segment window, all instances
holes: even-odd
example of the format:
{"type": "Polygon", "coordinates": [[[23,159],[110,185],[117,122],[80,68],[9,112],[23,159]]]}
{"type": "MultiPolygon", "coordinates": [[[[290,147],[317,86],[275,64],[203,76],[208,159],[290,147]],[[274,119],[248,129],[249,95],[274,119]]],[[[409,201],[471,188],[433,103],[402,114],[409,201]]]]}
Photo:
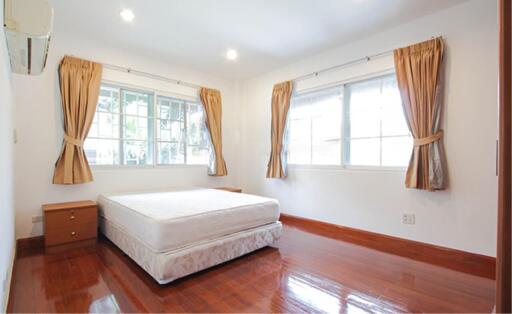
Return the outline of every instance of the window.
{"type": "Polygon", "coordinates": [[[192,103],[177,99],[159,96],[157,103],[158,112],[157,121],[157,139],[158,153],[157,164],[177,164],[181,163],[194,164],[207,164],[209,156],[209,135],[206,129],[204,112],[202,106],[196,103],[192,103]]]}
{"type": "Polygon", "coordinates": [[[206,128],[204,112],[202,106],[196,102],[156,95],[152,92],[135,90],[106,84],[102,84],[97,108],[93,122],[84,146],[88,160],[91,165],[160,165],[183,164],[207,164],[209,156],[209,134],[206,128]]]}
{"type": "Polygon", "coordinates": [[[288,159],[290,164],[365,166],[390,167],[403,167],[407,166],[412,147],[412,138],[409,132],[402,110],[401,101],[394,74],[393,74],[299,95],[293,97],[287,125],[288,159]]]}
{"type": "Polygon", "coordinates": [[[153,120],[152,99],[152,95],[147,93],[121,89],[121,146],[121,159],[119,163],[129,165],[143,165],[152,164],[152,138],[153,128],[152,124],[153,120]]]}
{"type": "Polygon", "coordinates": [[[396,81],[395,74],[346,85],[345,86],[344,131],[344,163],[348,165],[405,167],[408,163],[412,148],[412,139],[406,123],[402,108],[400,96],[396,81]]]}
{"type": "Polygon", "coordinates": [[[340,164],[341,160],[341,133],[340,128],[341,122],[342,98],[342,90],[338,87],[317,92],[315,92],[292,98],[291,108],[288,119],[288,162],[291,164],[340,164]]]}

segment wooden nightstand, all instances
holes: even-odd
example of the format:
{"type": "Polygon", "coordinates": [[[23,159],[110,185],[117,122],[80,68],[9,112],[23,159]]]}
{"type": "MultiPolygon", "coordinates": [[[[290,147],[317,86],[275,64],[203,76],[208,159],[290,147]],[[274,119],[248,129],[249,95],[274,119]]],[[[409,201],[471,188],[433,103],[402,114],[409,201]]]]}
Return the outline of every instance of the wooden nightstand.
{"type": "Polygon", "coordinates": [[[93,201],[80,201],[54,204],[46,204],[42,206],[44,217],[45,248],[47,252],[55,252],[70,248],[80,247],[95,244],[97,239],[98,218],[97,217],[97,204],[93,201]]]}
{"type": "Polygon", "coordinates": [[[231,192],[242,193],[242,189],[241,188],[229,187],[215,187],[217,188],[213,188],[215,189],[227,191],[231,192]]]}

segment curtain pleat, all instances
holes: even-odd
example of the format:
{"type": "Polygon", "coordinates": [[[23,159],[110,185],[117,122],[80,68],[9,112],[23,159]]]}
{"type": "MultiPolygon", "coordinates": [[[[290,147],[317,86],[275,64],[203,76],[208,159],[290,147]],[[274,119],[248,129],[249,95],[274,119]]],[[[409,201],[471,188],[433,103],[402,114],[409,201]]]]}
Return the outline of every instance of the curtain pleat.
{"type": "Polygon", "coordinates": [[[99,95],[102,71],[102,65],[97,63],[68,56],[65,56],[61,62],[59,68],[59,79],[64,122],[64,137],[62,149],[60,156],[55,165],[53,184],[79,184],[92,181],[93,177],[83,147],[83,143],[86,138],[93,120],[99,95]]]}
{"type": "Polygon", "coordinates": [[[440,94],[440,76],[443,57],[443,42],[441,38],[437,38],[393,51],[398,85],[400,91],[404,113],[410,130],[414,139],[414,147],[407,171],[405,184],[407,188],[411,188],[434,191],[444,189],[446,184],[445,171],[445,157],[441,142],[443,133],[440,129],[440,120],[442,105],[442,100],[440,94]]]}
{"type": "Polygon", "coordinates": [[[287,117],[289,109],[293,85],[291,81],[288,81],[274,85],[273,90],[271,107],[272,111],[271,134],[271,152],[268,164],[266,178],[285,178],[287,175],[287,165],[285,152],[283,150],[284,133],[285,133],[287,117]]]}
{"type": "Polygon", "coordinates": [[[208,174],[212,176],[225,176],[228,174],[225,160],[224,161],[222,150],[222,103],[220,91],[206,88],[201,88],[200,93],[200,98],[205,110],[206,116],[206,126],[209,131],[212,145],[214,149],[213,149],[210,157],[208,174]]]}

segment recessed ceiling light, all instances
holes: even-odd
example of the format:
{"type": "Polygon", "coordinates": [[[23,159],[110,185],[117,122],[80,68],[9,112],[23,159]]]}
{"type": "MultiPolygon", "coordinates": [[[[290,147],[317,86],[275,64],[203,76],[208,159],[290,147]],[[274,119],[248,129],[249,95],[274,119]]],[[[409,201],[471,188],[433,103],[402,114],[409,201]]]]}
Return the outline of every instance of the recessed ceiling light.
{"type": "Polygon", "coordinates": [[[120,13],[120,15],[124,21],[128,22],[132,22],[133,21],[135,16],[132,10],[128,9],[123,9],[120,13]]]}
{"type": "Polygon", "coordinates": [[[236,60],[238,56],[238,54],[236,50],[232,49],[228,49],[226,54],[226,58],[229,60],[236,60]]]}

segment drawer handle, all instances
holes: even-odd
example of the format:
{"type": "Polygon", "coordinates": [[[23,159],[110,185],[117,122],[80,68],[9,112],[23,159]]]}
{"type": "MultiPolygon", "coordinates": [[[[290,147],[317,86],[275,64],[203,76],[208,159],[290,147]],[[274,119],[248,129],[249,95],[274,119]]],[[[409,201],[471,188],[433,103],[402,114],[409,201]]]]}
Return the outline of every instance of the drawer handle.
{"type": "Polygon", "coordinates": [[[74,232],[71,232],[71,236],[76,236],[76,232],[72,231],[74,232]]]}
{"type": "Polygon", "coordinates": [[[72,220],[76,219],[75,218],[74,214],[73,216],[72,214],[69,219],[72,220]]]}

